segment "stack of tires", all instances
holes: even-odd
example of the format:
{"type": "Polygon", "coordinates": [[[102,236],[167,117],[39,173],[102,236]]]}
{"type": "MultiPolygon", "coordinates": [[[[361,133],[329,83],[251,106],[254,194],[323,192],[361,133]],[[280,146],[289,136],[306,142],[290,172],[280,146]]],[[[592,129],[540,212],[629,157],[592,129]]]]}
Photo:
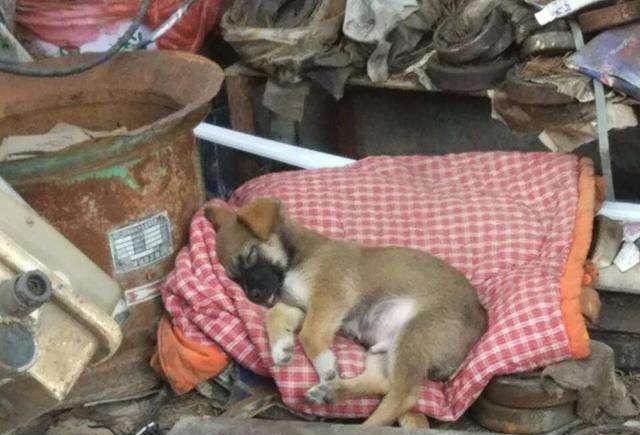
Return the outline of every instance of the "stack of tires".
{"type": "Polygon", "coordinates": [[[557,394],[549,394],[543,387],[541,381],[541,371],[520,374],[503,376],[494,378],[472,408],[472,415],[481,426],[496,432],[526,434],[546,433],[558,429],[571,423],[578,418],[575,414],[577,396],[575,391],[559,389],[557,394]]]}

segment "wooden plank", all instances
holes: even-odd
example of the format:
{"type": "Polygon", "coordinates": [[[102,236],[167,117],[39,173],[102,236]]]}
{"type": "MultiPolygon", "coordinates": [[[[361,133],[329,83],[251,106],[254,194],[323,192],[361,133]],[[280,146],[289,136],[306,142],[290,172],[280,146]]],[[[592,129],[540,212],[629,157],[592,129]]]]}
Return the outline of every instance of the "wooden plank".
{"type": "Polygon", "coordinates": [[[231,125],[234,130],[250,134],[255,134],[254,113],[252,102],[252,90],[254,89],[256,79],[252,77],[243,75],[228,75],[225,79],[230,115],[231,125]]]}
{"type": "MultiPolygon", "coordinates": [[[[255,115],[252,100],[252,95],[255,88],[260,81],[260,77],[239,73],[235,73],[227,68],[225,82],[229,108],[230,121],[232,129],[241,132],[255,135],[255,115]]],[[[238,153],[238,156],[235,160],[235,170],[238,183],[241,184],[257,176],[261,173],[261,164],[259,159],[246,153],[238,153]]]]}

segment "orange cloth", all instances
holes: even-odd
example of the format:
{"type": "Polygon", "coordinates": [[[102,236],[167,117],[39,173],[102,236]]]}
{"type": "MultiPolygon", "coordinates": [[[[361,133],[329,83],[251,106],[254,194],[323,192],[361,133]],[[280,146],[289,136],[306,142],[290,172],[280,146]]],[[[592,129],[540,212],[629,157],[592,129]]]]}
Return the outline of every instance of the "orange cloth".
{"type": "Polygon", "coordinates": [[[590,354],[589,345],[589,337],[581,307],[581,294],[586,282],[590,282],[594,278],[587,264],[587,257],[592,238],[593,222],[597,207],[602,203],[598,192],[602,192],[602,184],[596,178],[591,160],[584,158],[579,162],[578,199],[577,208],[571,246],[567,259],[564,273],[560,280],[561,308],[563,319],[566,329],[572,356],[577,359],[586,357],[590,354]]]}
{"type": "Polygon", "coordinates": [[[205,345],[199,342],[185,338],[181,331],[173,326],[167,317],[163,316],[159,324],[157,332],[157,349],[151,359],[150,365],[168,381],[174,391],[178,394],[182,394],[191,390],[200,383],[215,376],[222,372],[229,362],[227,355],[215,344],[205,345]]]}

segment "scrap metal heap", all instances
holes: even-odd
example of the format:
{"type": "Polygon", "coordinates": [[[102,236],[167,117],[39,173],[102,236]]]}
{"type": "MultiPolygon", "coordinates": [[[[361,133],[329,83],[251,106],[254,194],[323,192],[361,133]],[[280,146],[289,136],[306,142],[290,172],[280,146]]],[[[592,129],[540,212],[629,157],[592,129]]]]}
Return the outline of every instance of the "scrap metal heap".
{"type": "Polygon", "coordinates": [[[607,95],[606,112],[610,121],[607,129],[620,129],[638,125],[632,107],[640,95],[640,80],[633,73],[634,58],[625,50],[614,47],[640,47],[640,8],[635,0],[611,5],[586,1],[578,8],[573,1],[521,0],[311,0],[299,1],[277,0],[237,0],[221,21],[223,36],[241,56],[243,64],[269,76],[263,100],[266,107],[290,120],[300,121],[311,82],[340,99],[348,82],[365,76],[371,82],[384,85],[387,80],[402,77],[417,82],[426,89],[488,96],[492,99],[493,116],[515,131],[540,133],[539,139],[553,151],[570,151],[597,138],[595,100],[591,79],[599,79],[612,88],[607,95]],[[569,24],[577,19],[589,43],[583,48],[576,50],[576,35],[569,24]]]}

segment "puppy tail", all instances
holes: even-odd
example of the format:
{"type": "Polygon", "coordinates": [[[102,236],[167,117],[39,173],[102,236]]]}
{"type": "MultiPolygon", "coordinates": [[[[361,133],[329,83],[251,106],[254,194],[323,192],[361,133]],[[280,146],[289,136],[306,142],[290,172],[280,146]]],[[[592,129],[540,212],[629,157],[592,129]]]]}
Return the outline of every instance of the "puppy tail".
{"type": "Polygon", "coordinates": [[[364,423],[365,426],[384,426],[391,425],[417,405],[419,392],[423,381],[430,368],[430,356],[425,352],[424,337],[421,333],[421,328],[416,328],[416,323],[424,323],[424,314],[419,314],[409,322],[397,338],[389,354],[389,366],[390,370],[389,383],[389,390],[382,400],[377,408],[364,423]]]}

